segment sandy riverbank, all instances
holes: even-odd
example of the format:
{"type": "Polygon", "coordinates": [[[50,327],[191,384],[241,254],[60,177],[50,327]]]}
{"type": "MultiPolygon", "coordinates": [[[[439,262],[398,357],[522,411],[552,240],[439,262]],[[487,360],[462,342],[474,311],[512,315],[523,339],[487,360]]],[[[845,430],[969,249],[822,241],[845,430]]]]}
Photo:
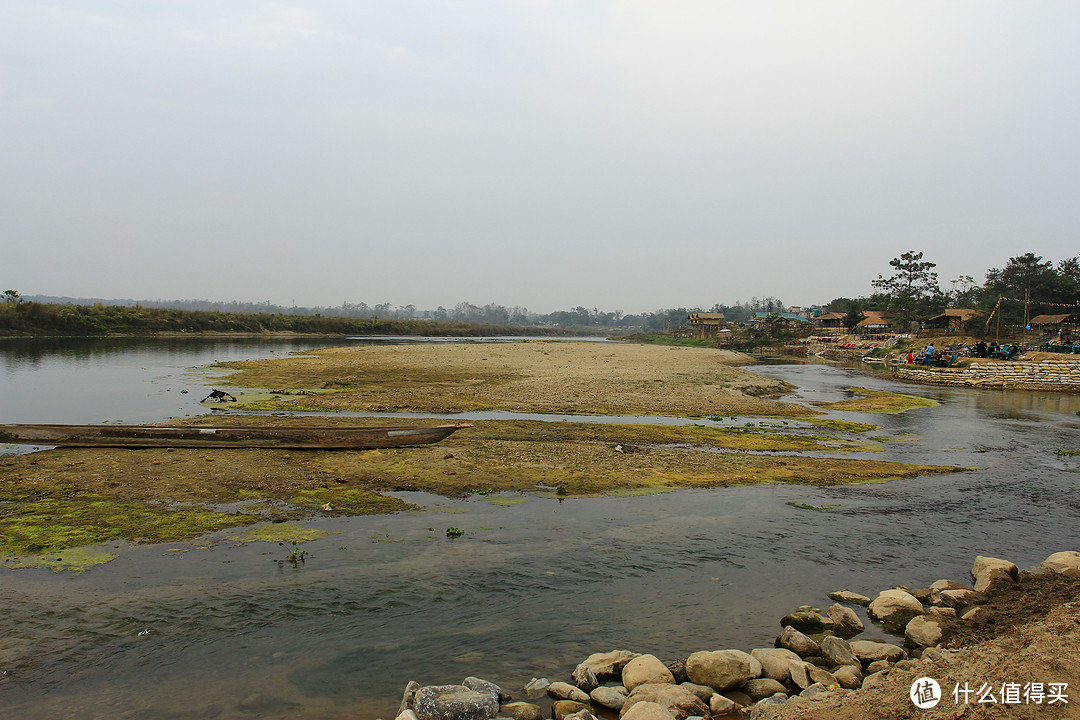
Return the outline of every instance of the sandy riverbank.
{"type": "Polygon", "coordinates": [[[219,380],[235,387],[315,390],[314,394],[296,397],[260,398],[257,409],[294,409],[453,412],[496,409],[526,412],[594,414],[642,414],[696,416],[721,415],[762,415],[807,416],[815,413],[808,407],[771,400],[791,389],[787,384],[736,367],[751,361],[747,355],[729,351],[697,348],[567,341],[531,341],[512,343],[398,345],[325,349],[283,359],[223,363],[221,367],[238,371],[219,380]]]}

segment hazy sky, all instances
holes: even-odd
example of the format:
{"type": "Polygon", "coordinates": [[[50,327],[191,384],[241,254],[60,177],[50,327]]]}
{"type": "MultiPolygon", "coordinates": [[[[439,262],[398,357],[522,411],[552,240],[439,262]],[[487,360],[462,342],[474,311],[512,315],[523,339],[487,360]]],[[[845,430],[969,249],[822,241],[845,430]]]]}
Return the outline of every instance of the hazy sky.
{"type": "Polygon", "coordinates": [[[522,305],[541,312],[581,305],[629,312],[775,296],[799,306],[864,293],[893,257],[913,248],[937,264],[943,286],[961,274],[982,275],[1027,251],[1055,261],[1080,253],[1080,2],[697,1],[581,2],[493,0],[341,2],[0,0],[0,287],[41,294],[158,299],[198,298],[324,305],[358,302],[450,306],[460,301],[522,305]]]}

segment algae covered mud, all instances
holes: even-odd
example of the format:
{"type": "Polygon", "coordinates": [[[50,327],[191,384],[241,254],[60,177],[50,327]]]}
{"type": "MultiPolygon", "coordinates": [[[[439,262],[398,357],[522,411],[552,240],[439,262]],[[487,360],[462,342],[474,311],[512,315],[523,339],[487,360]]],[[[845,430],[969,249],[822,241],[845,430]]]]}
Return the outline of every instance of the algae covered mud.
{"type": "MultiPolygon", "coordinates": [[[[10,611],[0,647],[0,704],[19,717],[180,717],[369,718],[393,716],[406,677],[433,685],[473,674],[494,679],[513,691],[538,672],[563,676],[587,648],[624,647],[678,656],[712,637],[716,646],[747,647],[772,642],[785,611],[841,585],[866,592],[900,577],[927,584],[941,574],[962,574],[974,553],[1007,553],[1019,563],[1036,563],[1052,550],[1080,545],[1075,457],[1057,451],[1076,448],[1077,418],[1052,397],[988,395],[962,389],[916,388],[821,365],[753,367],[798,410],[784,418],[672,419],[671,425],[523,420],[479,423],[466,444],[351,458],[313,453],[213,455],[142,451],[92,456],[103,451],[53,451],[3,459],[2,477],[34,474],[57,501],[75,502],[87,481],[117,504],[138,500],[154,508],[154,475],[165,479],[173,509],[248,515],[257,534],[228,526],[192,541],[137,545],[117,540],[97,546],[117,558],[78,575],[38,570],[0,570],[0,599],[10,611]],[[976,470],[849,485],[787,484],[696,488],[687,478],[758,476],[747,468],[790,468],[807,461],[972,467],[976,470]],[[860,398],[855,388],[920,396],[940,404],[893,414],[859,412],[809,405],[860,398]],[[392,514],[361,515],[376,498],[414,509],[392,514]]],[[[41,507],[41,523],[64,510],[41,507]]],[[[5,514],[21,502],[7,499],[5,514]]]]}

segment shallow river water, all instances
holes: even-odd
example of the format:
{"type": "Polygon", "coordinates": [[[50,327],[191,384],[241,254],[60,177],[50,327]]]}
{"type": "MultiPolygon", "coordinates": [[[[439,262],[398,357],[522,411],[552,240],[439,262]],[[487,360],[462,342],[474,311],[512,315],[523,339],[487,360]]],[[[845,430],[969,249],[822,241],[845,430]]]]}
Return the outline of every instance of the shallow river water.
{"type": "MultiPolygon", "coordinates": [[[[944,576],[963,580],[977,553],[1010,558],[1025,568],[1059,549],[1080,549],[1080,459],[1055,454],[1056,449],[1080,447],[1080,397],[900,385],[883,376],[825,365],[760,365],[754,370],[792,383],[802,401],[842,399],[851,384],[934,397],[941,406],[893,415],[833,413],[836,418],[876,422],[886,451],[865,457],[977,467],[969,472],[845,487],[767,486],[685,491],[629,498],[549,499],[527,496],[477,497],[464,502],[402,492],[422,510],[384,516],[305,522],[336,533],[304,545],[311,557],[297,568],[279,562],[286,550],[272,543],[237,544],[226,531],[198,542],[121,548],[118,559],[75,577],[43,570],[0,570],[0,716],[24,718],[392,718],[407,680],[430,684],[458,683],[469,674],[499,682],[520,698],[522,685],[536,675],[560,679],[587,654],[624,647],[671,660],[696,650],[772,645],[782,615],[801,604],[827,605],[826,592],[846,587],[869,595],[897,583],[922,586],[944,576]],[[453,541],[444,532],[453,525],[466,533],[453,541]],[[788,502],[825,507],[821,512],[793,507],[788,502]]],[[[169,388],[177,365],[202,363],[168,355],[139,360],[147,375],[133,381],[133,393],[148,392],[145,382],[169,388]]],[[[26,421],[10,417],[9,384],[3,385],[2,422],[26,421]]]]}

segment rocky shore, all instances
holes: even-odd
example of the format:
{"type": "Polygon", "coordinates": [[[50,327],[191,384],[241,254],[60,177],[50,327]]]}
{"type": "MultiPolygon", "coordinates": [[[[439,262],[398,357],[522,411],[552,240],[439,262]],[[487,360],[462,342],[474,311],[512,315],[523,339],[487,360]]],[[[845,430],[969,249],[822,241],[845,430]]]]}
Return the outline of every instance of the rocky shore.
{"type": "Polygon", "coordinates": [[[1022,572],[1008,560],[980,556],[975,559],[969,584],[943,578],[920,590],[899,586],[882,591],[874,598],[843,590],[828,594],[835,602],[825,610],[803,605],[781,619],[782,630],[771,648],[704,650],[668,663],[651,654],[620,650],[591,654],[564,680],[534,679],[523,688],[524,699],[516,699],[493,682],[470,677],[459,685],[425,686],[408,683],[396,720],[541,720],[547,716],[560,720],[669,720],[737,718],[785,720],[928,717],[940,718],[967,717],[970,703],[985,717],[1071,717],[1080,709],[1080,698],[1069,697],[1070,684],[1075,689],[1080,669],[1054,646],[1060,643],[1076,655],[1075,637],[1080,636],[1080,551],[1054,552],[1039,565],[1022,572]],[[1015,677],[981,677],[992,668],[1009,668],[1009,663],[986,660],[1006,652],[1022,660],[1035,651],[1043,668],[1014,666],[1015,677]],[[866,606],[866,616],[893,638],[860,638],[866,625],[852,606],[866,606]],[[941,686],[920,696],[923,680],[937,677],[941,686]],[[943,705],[932,714],[916,706],[916,700],[943,705]],[[1047,667],[1055,670],[1053,677],[1038,674],[1047,667]],[[1022,642],[1006,636],[1027,632],[1022,642]]]}

